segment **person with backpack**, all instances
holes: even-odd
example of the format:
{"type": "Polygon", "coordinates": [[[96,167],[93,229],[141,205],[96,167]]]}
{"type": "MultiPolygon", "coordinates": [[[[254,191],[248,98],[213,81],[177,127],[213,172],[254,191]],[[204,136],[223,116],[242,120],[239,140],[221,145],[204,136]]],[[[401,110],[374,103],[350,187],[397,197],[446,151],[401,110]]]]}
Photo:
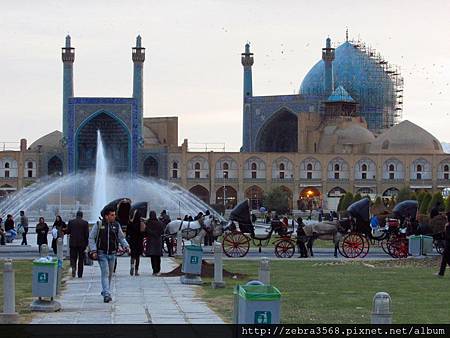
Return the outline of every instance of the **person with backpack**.
{"type": "Polygon", "coordinates": [[[98,260],[101,272],[101,278],[102,290],[101,294],[104,298],[104,302],[108,303],[112,300],[110,288],[116,258],[116,254],[119,247],[119,242],[129,253],[129,245],[122,230],[120,223],[116,221],[116,209],[112,206],[107,206],[102,211],[103,218],[101,222],[99,221],[94,225],[89,235],[90,257],[95,260],[98,260]]]}

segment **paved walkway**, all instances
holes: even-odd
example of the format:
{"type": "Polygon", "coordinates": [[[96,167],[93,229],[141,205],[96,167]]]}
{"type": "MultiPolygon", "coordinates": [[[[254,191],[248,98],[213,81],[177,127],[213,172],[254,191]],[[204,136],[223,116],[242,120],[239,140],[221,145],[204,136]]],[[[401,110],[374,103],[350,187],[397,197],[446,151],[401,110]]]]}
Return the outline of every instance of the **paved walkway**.
{"type": "MultiPolygon", "coordinates": [[[[82,279],[68,277],[62,296],[57,299],[62,304],[62,311],[54,313],[37,313],[33,319],[32,324],[105,324],[109,323],[136,324],[154,323],[159,324],[198,324],[224,323],[203,301],[196,296],[196,286],[181,284],[179,277],[155,277],[151,275],[150,262],[148,258],[141,258],[141,276],[129,276],[129,257],[119,257],[117,270],[112,282],[112,295],[113,301],[109,303],[103,303],[103,298],[100,294],[101,290],[100,279],[100,270],[96,261],[92,267],[85,267],[85,272],[82,279]]],[[[162,257],[162,272],[171,271],[176,265],[171,258],[162,257]]]]}

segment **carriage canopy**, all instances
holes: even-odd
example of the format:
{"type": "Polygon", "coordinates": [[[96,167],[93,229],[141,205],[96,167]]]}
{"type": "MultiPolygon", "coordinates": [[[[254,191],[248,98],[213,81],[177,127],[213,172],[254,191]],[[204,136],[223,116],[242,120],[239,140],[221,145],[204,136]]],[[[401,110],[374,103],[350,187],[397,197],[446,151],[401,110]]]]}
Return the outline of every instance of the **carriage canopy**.
{"type": "Polygon", "coordinates": [[[368,198],[364,198],[360,200],[353,203],[347,208],[347,212],[353,217],[361,221],[365,222],[369,222],[369,211],[370,201],[368,198]]]}
{"type": "Polygon", "coordinates": [[[245,200],[234,207],[230,214],[229,220],[232,221],[238,222],[240,228],[242,232],[253,232],[254,228],[251,219],[250,205],[248,204],[250,203],[248,199],[245,200]]]}
{"type": "Polygon", "coordinates": [[[416,218],[416,216],[418,208],[418,202],[415,200],[406,200],[399,203],[394,207],[393,212],[396,217],[400,217],[402,218],[407,217],[416,218]]]}
{"type": "Polygon", "coordinates": [[[128,224],[130,215],[131,204],[131,200],[128,198],[120,198],[110,202],[106,205],[104,207],[101,212],[101,216],[104,217],[105,215],[105,209],[111,206],[115,208],[116,210],[116,214],[117,220],[121,225],[125,225],[128,224]]]}
{"type": "Polygon", "coordinates": [[[130,214],[129,218],[132,223],[136,221],[137,222],[142,218],[147,218],[148,216],[148,202],[136,202],[138,203],[134,203],[131,205],[130,214]]]}

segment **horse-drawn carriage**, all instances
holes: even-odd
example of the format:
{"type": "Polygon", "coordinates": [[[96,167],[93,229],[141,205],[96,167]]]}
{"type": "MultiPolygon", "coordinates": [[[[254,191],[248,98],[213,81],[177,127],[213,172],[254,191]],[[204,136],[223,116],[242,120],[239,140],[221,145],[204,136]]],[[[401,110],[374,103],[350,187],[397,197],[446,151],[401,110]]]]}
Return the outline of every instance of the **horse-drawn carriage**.
{"type": "Polygon", "coordinates": [[[371,244],[378,243],[383,250],[392,257],[397,258],[404,258],[408,256],[408,242],[407,235],[415,234],[417,228],[416,213],[417,215],[418,203],[414,200],[408,200],[398,203],[392,211],[393,218],[386,217],[385,222],[385,226],[371,227],[369,215],[370,201],[367,197],[354,203],[347,208],[347,212],[349,216],[348,223],[348,232],[343,238],[339,250],[342,255],[349,258],[365,257],[369,251],[371,244]]]}
{"type": "Polygon", "coordinates": [[[295,242],[291,236],[293,231],[287,231],[280,221],[272,221],[269,229],[265,229],[263,234],[259,234],[255,233],[255,225],[252,223],[250,209],[248,200],[245,200],[236,206],[232,211],[229,218],[230,223],[225,229],[223,236],[222,245],[225,255],[229,257],[244,257],[249,251],[251,242],[258,247],[258,251],[261,252],[261,248],[267,246],[270,242],[274,233],[279,236],[273,241],[275,256],[282,258],[289,258],[293,256],[295,252],[295,242]]]}

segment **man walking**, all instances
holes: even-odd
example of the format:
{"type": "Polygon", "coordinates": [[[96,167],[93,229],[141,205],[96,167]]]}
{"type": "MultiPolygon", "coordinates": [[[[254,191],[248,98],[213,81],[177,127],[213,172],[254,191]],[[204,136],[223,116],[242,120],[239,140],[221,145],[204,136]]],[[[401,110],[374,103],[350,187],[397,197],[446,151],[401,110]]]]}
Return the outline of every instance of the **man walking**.
{"type": "Polygon", "coordinates": [[[98,259],[101,271],[102,294],[105,303],[112,301],[110,290],[111,281],[113,273],[114,266],[116,259],[116,253],[120,242],[120,244],[129,251],[129,246],[122,231],[120,224],[116,220],[116,211],[114,207],[110,206],[105,208],[102,212],[103,216],[103,220],[96,223],[89,234],[89,246],[91,251],[90,254],[93,259],[98,259]]]}
{"type": "Polygon", "coordinates": [[[28,245],[27,242],[27,235],[29,226],[28,222],[28,218],[25,216],[25,212],[24,211],[20,211],[20,225],[22,228],[22,240],[21,245],[28,245]]]}
{"type": "Polygon", "coordinates": [[[69,221],[67,230],[66,234],[70,235],[70,240],[69,244],[70,250],[70,261],[72,272],[72,277],[74,278],[76,274],[78,274],[78,278],[82,278],[83,272],[85,251],[87,247],[88,243],[89,233],[89,227],[88,222],[83,219],[83,213],[80,211],[78,211],[75,219],[69,221]]]}

